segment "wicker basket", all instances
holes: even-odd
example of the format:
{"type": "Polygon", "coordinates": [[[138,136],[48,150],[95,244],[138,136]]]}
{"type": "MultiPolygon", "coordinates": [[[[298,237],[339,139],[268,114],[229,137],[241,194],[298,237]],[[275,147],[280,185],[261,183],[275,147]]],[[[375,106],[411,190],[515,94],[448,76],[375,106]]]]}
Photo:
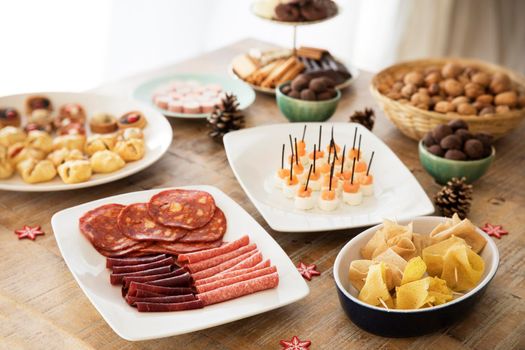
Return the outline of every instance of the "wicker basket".
{"type": "Polygon", "coordinates": [[[499,66],[477,60],[467,59],[442,58],[411,61],[397,64],[383,70],[374,76],[370,88],[371,92],[387,116],[404,135],[416,140],[420,139],[437,125],[444,124],[456,118],[460,118],[466,121],[473,132],[485,132],[491,134],[497,139],[512,131],[525,117],[525,108],[517,109],[502,113],[479,116],[466,116],[455,113],[449,113],[445,114],[421,109],[411,105],[398,102],[382,94],[377,90],[379,85],[414,69],[434,66],[441,67],[449,62],[454,62],[463,66],[473,66],[492,73],[499,72],[506,73],[520,89],[525,89],[525,78],[499,66]]]}

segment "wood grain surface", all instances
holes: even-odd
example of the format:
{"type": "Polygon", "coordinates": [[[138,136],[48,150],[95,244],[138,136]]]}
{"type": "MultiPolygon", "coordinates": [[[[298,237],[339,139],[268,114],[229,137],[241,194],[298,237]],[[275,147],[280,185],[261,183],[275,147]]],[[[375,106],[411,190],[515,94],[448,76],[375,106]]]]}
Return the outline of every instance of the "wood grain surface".
{"type": "MultiPolygon", "coordinates": [[[[172,144],[167,154],[151,167],[126,179],[92,188],[65,192],[41,193],[0,192],[0,349],[280,349],[279,340],[295,336],[313,341],[310,349],[525,349],[525,231],[523,223],[525,216],[525,124],[496,143],[497,154],[495,161],[488,173],[474,185],[474,198],[469,218],[478,226],[487,222],[503,225],[511,233],[496,241],[501,257],[499,270],[479,304],[461,321],[448,328],[427,336],[404,339],[382,338],[362,331],[349,321],[339,305],[334,284],[332,268],[336,255],[342,246],[362,229],[312,233],[279,233],[271,230],[239,186],[228,164],[222,145],[209,140],[205,121],[170,120],[174,132],[172,144]],[[270,312],[221,326],[181,336],[141,342],[126,342],[114,333],[80,290],[60,255],[50,224],[51,216],[59,210],[104,197],[133,191],[191,184],[210,184],[218,187],[244,207],[280,244],[294,262],[316,263],[322,274],[309,282],[311,293],[301,301],[270,312]],[[18,240],[13,231],[25,224],[41,225],[47,234],[34,241],[18,240]]],[[[359,79],[345,93],[332,121],[346,121],[354,110],[372,106],[378,115],[374,131],[400,158],[416,177],[430,197],[440,188],[422,168],[418,159],[417,144],[403,135],[387,120],[374,102],[368,90],[372,74],[362,71],[359,79]]],[[[254,47],[266,48],[268,44],[253,40],[245,40],[184,62],[102,86],[97,92],[127,96],[138,83],[151,77],[178,72],[198,72],[225,73],[232,57],[254,47]]],[[[278,110],[273,97],[259,94],[255,103],[245,112],[247,127],[287,122],[278,110]]]]}

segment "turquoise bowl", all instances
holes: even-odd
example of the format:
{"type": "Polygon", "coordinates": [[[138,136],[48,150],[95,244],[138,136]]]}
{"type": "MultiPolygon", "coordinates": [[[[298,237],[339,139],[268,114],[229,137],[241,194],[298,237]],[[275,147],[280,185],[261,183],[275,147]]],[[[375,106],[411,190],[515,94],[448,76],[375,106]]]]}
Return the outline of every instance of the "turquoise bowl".
{"type": "Polygon", "coordinates": [[[292,98],[282,93],[281,89],[285,86],[290,84],[289,81],[278,86],[276,90],[276,99],[278,107],[284,116],[291,122],[321,122],[326,120],[334,114],[341,97],[341,92],[336,89],[337,96],[329,100],[319,101],[309,101],[292,98]]]}
{"type": "Polygon", "coordinates": [[[492,147],[491,155],[483,159],[464,161],[452,160],[436,156],[428,151],[421,140],[419,143],[419,154],[420,162],[428,173],[440,184],[445,184],[454,177],[460,178],[465,177],[467,182],[471,183],[475,181],[485,174],[489,168],[495,156],[495,148],[492,147]]]}

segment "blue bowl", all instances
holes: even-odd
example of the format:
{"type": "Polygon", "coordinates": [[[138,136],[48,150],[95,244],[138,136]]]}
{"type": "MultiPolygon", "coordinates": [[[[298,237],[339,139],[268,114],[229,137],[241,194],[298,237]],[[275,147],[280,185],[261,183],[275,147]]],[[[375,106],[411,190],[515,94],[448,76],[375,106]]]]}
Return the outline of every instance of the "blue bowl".
{"type": "MultiPolygon", "coordinates": [[[[476,287],[460,297],[442,305],[429,308],[413,310],[399,310],[393,309],[389,310],[369,305],[357,299],[358,291],[352,287],[348,279],[348,272],[351,261],[361,259],[360,254],[361,247],[365,245],[377,230],[383,226],[382,224],[370,228],[356,236],[341,249],[335,261],[333,271],[340,304],[350,320],[359,327],[371,333],[386,337],[409,337],[418,336],[436,331],[459,320],[468,313],[482,296],[497,270],[499,262],[499,253],[496,245],[491,238],[478,228],[478,231],[486,238],[487,243],[481,254],[485,262],[485,271],[483,277],[476,287]]],[[[414,223],[414,232],[429,234],[437,224],[446,221],[444,217],[420,217],[409,220],[398,221],[402,224],[414,223]]]]}

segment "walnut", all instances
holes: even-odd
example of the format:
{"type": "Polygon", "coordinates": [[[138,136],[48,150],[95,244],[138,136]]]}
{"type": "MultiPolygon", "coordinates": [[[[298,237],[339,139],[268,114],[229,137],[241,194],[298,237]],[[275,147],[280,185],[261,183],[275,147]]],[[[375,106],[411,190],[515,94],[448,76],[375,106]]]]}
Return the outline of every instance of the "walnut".
{"type": "Polygon", "coordinates": [[[430,99],[430,106],[435,106],[438,102],[443,101],[443,98],[441,96],[437,95],[436,96],[432,96],[430,99]]]}
{"type": "Polygon", "coordinates": [[[438,95],[440,93],[440,89],[439,84],[435,83],[429,85],[428,90],[429,95],[438,95]]]}
{"type": "Polygon", "coordinates": [[[496,113],[505,113],[510,111],[510,110],[509,106],[503,105],[501,105],[496,107],[496,113]]]}
{"type": "Polygon", "coordinates": [[[489,85],[491,81],[491,77],[488,73],[484,72],[478,72],[471,77],[471,81],[485,87],[489,85]]]}
{"type": "Polygon", "coordinates": [[[447,94],[454,97],[463,94],[463,85],[459,82],[457,80],[451,79],[447,79],[445,82],[444,86],[444,90],[445,90],[447,94]]]}
{"type": "Polygon", "coordinates": [[[438,83],[438,82],[442,80],[441,74],[439,71],[435,71],[426,75],[425,79],[425,83],[429,86],[432,84],[438,83]]]}
{"type": "Polygon", "coordinates": [[[507,91],[511,89],[511,81],[508,75],[507,75],[503,73],[495,73],[492,78],[492,80],[490,84],[490,88],[491,90],[494,94],[498,94],[507,91]]]}
{"type": "Polygon", "coordinates": [[[462,115],[476,115],[477,113],[477,112],[476,108],[472,105],[468,103],[462,103],[457,106],[457,112],[462,115]]]}
{"type": "Polygon", "coordinates": [[[441,76],[441,68],[437,66],[428,66],[430,67],[426,67],[424,71],[425,75],[428,75],[435,72],[439,73],[439,76],[441,76]]]}
{"type": "Polygon", "coordinates": [[[456,79],[461,83],[464,85],[465,85],[470,82],[470,80],[468,76],[463,74],[459,76],[456,79]]]}
{"type": "Polygon", "coordinates": [[[417,89],[417,87],[413,84],[407,84],[402,88],[401,93],[404,97],[408,98],[415,93],[416,93],[417,89]]]}
{"type": "Polygon", "coordinates": [[[487,105],[478,101],[473,102],[472,104],[476,109],[476,110],[480,111],[484,108],[488,106],[487,105]]]}
{"type": "Polygon", "coordinates": [[[464,71],[464,74],[470,79],[472,79],[472,76],[479,72],[479,69],[476,67],[471,66],[467,66],[464,71]]]}
{"type": "Polygon", "coordinates": [[[448,63],[442,67],[441,73],[444,78],[455,78],[461,74],[463,70],[464,69],[460,66],[454,63],[448,63]]]}
{"type": "Polygon", "coordinates": [[[509,92],[505,92],[497,94],[494,99],[494,104],[497,106],[501,105],[505,105],[511,107],[513,107],[517,105],[518,99],[517,95],[515,91],[507,91],[509,92]]]}
{"type": "Polygon", "coordinates": [[[403,97],[401,93],[393,91],[390,91],[386,96],[391,99],[396,100],[398,100],[402,98],[403,97]]]}
{"type": "Polygon", "coordinates": [[[481,95],[476,98],[476,102],[478,102],[485,105],[491,105],[494,99],[494,96],[489,94],[485,94],[481,95]]]}
{"type": "Polygon", "coordinates": [[[421,104],[428,105],[430,102],[430,98],[428,94],[418,92],[414,94],[413,94],[410,99],[411,103],[417,106],[421,104]]]}
{"type": "Polygon", "coordinates": [[[454,98],[453,98],[451,102],[453,104],[457,107],[460,104],[464,103],[468,103],[470,102],[468,98],[464,96],[459,96],[454,98]]]}
{"type": "Polygon", "coordinates": [[[435,111],[442,113],[454,112],[456,108],[453,104],[447,101],[441,101],[437,103],[436,104],[434,108],[435,111]]]}
{"type": "Polygon", "coordinates": [[[389,85],[388,85],[384,83],[379,83],[377,87],[378,91],[382,94],[386,94],[391,90],[389,85]]]}
{"type": "Polygon", "coordinates": [[[404,85],[403,82],[399,81],[395,82],[392,86],[392,90],[396,92],[400,92],[404,85]]]}
{"type": "Polygon", "coordinates": [[[424,78],[423,74],[417,71],[413,71],[406,74],[403,80],[405,84],[415,84],[413,85],[419,86],[423,85],[424,81],[424,78]]]}
{"type": "Polygon", "coordinates": [[[484,94],[484,89],[482,85],[472,82],[471,83],[467,83],[465,86],[465,95],[468,97],[472,98],[476,98],[479,96],[484,94]]]}

